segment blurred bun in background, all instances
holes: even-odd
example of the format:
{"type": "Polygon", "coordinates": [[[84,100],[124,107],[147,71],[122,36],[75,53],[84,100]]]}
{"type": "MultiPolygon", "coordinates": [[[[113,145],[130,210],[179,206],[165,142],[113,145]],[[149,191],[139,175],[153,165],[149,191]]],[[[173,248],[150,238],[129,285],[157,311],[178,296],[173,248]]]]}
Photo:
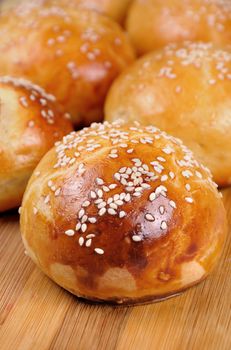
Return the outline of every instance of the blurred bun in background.
{"type": "Polygon", "coordinates": [[[163,299],[173,295],[203,280],[213,269],[220,255],[227,230],[227,225],[223,203],[208,170],[196,161],[191,151],[178,140],[152,126],[147,127],[133,123],[127,126],[120,123],[110,123],[98,124],[94,123],[91,127],[65,136],[41,161],[31,178],[24,196],[21,214],[21,232],[26,251],[35,263],[54,281],[75,295],[92,300],[131,304],[163,299]]]}
{"type": "Polygon", "coordinates": [[[111,121],[121,119],[128,121],[136,120],[147,125],[152,124],[174,136],[181,138],[186,145],[194,151],[196,158],[209,167],[212,172],[216,182],[222,187],[231,184],[231,88],[231,51],[218,49],[211,44],[188,42],[180,45],[173,44],[155,53],[150,54],[140,59],[124,72],[114,83],[108,95],[105,107],[106,120],[111,121]]]}
{"type": "Polygon", "coordinates": [[[21,5],[25,6],[25,5],[33,7],[39,5],[60,5],[68,7],[77,7],[77,6],[91,10],[94,10],[107,15],[119,23],[123,23],[128,9],[133,0],[32,0],[34,1],[26,0],[3,0],[0,4],[0,9],[7,10],[13,6],[17,5],[21,5]]]}
{"type": "Polygon", "coordinates": [[[199,40],[209,42],[211,41],[219,45],[227,44],[231,44],[231,1],[227,0],[135,0],[130,8],[126,26],[132,41],[137,51],[140,55],[160,48],[172,42],[181,42],[185,40],[197,41],[199,40]]]}
{"type": "Polygon", "coordinates": [[[41,86],[49,92],[56,96],[58,101],[65,111],[70,112],[73,121],[77,127],[88,125],[93,121],[102,120],[104,99],[111,84],[118,74],[129,64],[134,60],[134,53],[125,33],[121,29],[119,25],[107,17],[96,12],[59,6],[47,6],[39,5],[35,7],[19,6],[2,15],[0,22],[0,74],[7,74],[26,78],[41,86]]]}
{"type": "Polygon", "coordinates": [[[55,143],[72,130],[71,122],[67,119],[70,115],[61,113],[57,104],[56,104],[54,96],[48,94],[42,89],[25,80],[5,76],[0,78],[0,159],[1,163],[0,172],[0,212],[17,207],[21,204],[21,200],[28,181],[33,171],[42,157],[55,143]]]}

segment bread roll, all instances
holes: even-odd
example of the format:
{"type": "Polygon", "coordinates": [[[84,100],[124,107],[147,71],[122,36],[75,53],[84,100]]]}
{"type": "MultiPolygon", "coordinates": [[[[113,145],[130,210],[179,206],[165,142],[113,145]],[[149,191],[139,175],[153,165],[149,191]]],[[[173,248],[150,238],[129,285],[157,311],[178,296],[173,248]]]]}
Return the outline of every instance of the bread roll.
{"type": "Polygon", "coordinates": [[[1,163],[0,172],[0,212],[17,207],[21,204],[21,200],[30,176],[44,154],[54,145],[55,141],[59,140],[66,134],[73,130],[70,121],[67,119],[68,115],[63,115],[56,104],[54,96],[48,94],[42,89],[25,80],[8,77],[0,77],[0,159],[1,163]]]}
{"type": "Polygon", "coordinates": [[[138,0],[134,0],[133,4],[130,9],[127,19],[127,28],[133,43],[139,54],[143,54],[155,50],[173,42],[181,42],[185,40],[213,42],[220,45],[227,44],[231,44],[231,0],[138,0]]]}
{"type": "Polygon", "coordinates": [[[111,124],[107,123],[101,124],[94,123],[91,127],[65,137],[42,159],[29,183],[23,201],[21,213],[21,229],[23,241],[28,254],[41,269],[46,274],[57,283],[74,294],[87,299],[117,303],[134,303],[162,299],[180,292],[204,279],[214,266],[220,254],[226,231],[225,213],[222,201],[208,170],[197,162],[190,151],[178,140],[160,131],[153,126],[141,127],[138,123],[127,125],[117,123],[111,124]],[[35,176],[39,171],[40,177],[35,176]]]}
{"type": "Polygon", "coordinates": [[[193,150],[198,159],[210,168],[217,183],[221,186],[231,185],[231,93],[231,51],[217,50],[212,44],[194,43],[187,43],[180,45],[173,44],[158,52],[149,55],[139,60],[130,68],[123,73],[113,85],[106,100],[105,113],[108,121],[113,121],[121,118],[126,121],[137,120],[147,125],[152,124],[183,140],[188,147],[193,150]]]}
{"type": "Polygon", "coordinates": [[[94,10],[107,15],[112,18],[119,23],[123,23],[125,17],[128,9],[133,0],[33,0],[33,2],[27,0],[3,0],[0,4],[0,8],[4,11],[9,9],[16,5],[26,5],[31,7],[35,7],[39,4],[48,5],[52,4],[53,5],[60,5],[68,7],[76,7],[78,6],[90,10],[94,10]]]}
{"type": "Polygon", "coordinates": [[[8,12],[0,19],[0,73],[25,77],[38,84],[57,97],[58,102],[63,106],[64,110],[70,112],[71,116],[77,127],[88,125],[93,121],[103,119],[103,105],[106,94],[113,80],[134,58],[133,51],[124,33],[118,25],[107,17],[92,11],[70,9],[59,6],[39,6],[30,8],[22,6],[13,11],[8,12]]]}

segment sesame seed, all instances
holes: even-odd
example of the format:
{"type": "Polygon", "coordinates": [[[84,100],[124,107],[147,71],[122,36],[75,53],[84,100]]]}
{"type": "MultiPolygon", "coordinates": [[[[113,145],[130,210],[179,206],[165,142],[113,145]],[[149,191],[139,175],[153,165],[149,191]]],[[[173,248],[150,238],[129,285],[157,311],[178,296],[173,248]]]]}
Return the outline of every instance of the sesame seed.
{"type": "Polygon", "coordinates": [[[171,179],[174,179],[175,178],[175,174],[173,172],[169,172],[169,175],[171,179]]]}
{"type": "Polygon", "coordinates": [[[47,204],[48,204],[50,200],[50,196],[48,195],[47,195],[44,200],[44,203],[47,204]]]}
{"type": "Polygon", "coordinates": [[[196,171],[195,173],[198,178],[202,179],[203,176],[202,175],[199,171],[196,171]]]}
{"type": "Polygon", "coordinates": [[[164,230],[167,229],[167,225],[166,221],[162,221],[160,227],[163,231],[164,230]]]}
{"type": "Polygon", "coordinates": [[[190,178],[193,174],[192,175],[191,171],[187,170],[183,171],[182,170],[182,175],[186,178],[190,178]]]}
{"type": "Polygon", "coordinates": [[[169,154],[173,153],[173,150],[169,147],[167,147],[161,150],[164,152],[164,153],[169,155],[169,154]]]}
{"type": "Polygon", "coordinates": [[[162,157],[158,156],[160,157],[157,157],[157,160],[162,162],[166,162],[166,159],[162,157]]]}
{"type": "Polygon", "coordinates": [[[112,208],[110,208],[106,211],[108,211],[108,214],[112,215],[116,215],[118,213],[112,208]]]}
{"type": "Polygon", "coordinates": [[[167,188],[166,187],[161,185],[162,186],[158,186],[155,191],[156,195],[160,194],[164,196],[166,196],[165,192],[167,192],[167,188]]]}
{"type": "Polygon", "coordinates": [[[118,186],[115,184],[111,184],[110,186],[109,184],[109,189],[113,190],[114,189],[118,186]]]}
{"type": "Polygon", "coordinates": [[[106,212],[106,208],[105,207],[100,209],[98,214],[100,215],[98,216],[103,216],[106,212]]]}
{"type": "Polygon", "coordinates": [[[88,234],[86,237],[88,239],[96,237],[95,236],[95,234],[88,234]]]}
{"type": "Polygon", "coordinates": [[[80,209],[78,216],[80,220],[81,219],[85,213],[85,210],[84,209],[80,209]]]}
{"type": "Polygon", "coordinates": [[[82,223],[78,222],[75,228],[77,232],[78,231],[80,230],[82,225],[80,224],[82,223]]]}
{"type": "Polygon", "coordinates": [[[82,225],[84,223],[88,220],[88,216],[86,215],[84,215],[81,219],[81,221],[82,225]]]}
{"type": "Polygon", "coordinates": [[[168,176],[167,175],[163,175],[162,177],[161,175],[161,182],[164,182],[168,180],[168,176]]]}
{"type": "Polygon", "coordinates": [[[96,178],[96,184],[99,185],[103,185],[104,183],[104,181],[100,178],[96,178]]]}
{"type": "Polygon", "coordinates": [[[68,230],[66,230],[65,233],[67,236],[74,236],[75,232],[74,230],[70,229],[68,230]]]}
{"type": "Polygon", "coordinates": [[[190,192],[191,188],[190,184],[186,184],[185,187],[188,192],[189,190],[190,192]]]}
{"type": "Polygon", "coordinates": [[[122,167],[119,171],[119,173],[123,174],[124,173],[126,172],[127,168],[128,167],[122,167]]]}
{"type": "Polygon", "coordinates": [[[169,204],[172,208],[176,209],[176,203],[174,201],[170,200],[169,203],[169,204]]]}
{"type": "Polygon", "coordinates": [[[93,199],[97,198],[97,196],[95,192],[93,191],[90,192],[90,197],[93,199]]]}
{"type": "Polygon", "coordinates": [[[118,155],[116,154],[109,154],[109,157],[112,158],[118,158],[118,155]]]}
{"type": "Polygon", "coordinates": [[[104,250],[100,248],[95,248],[94,250],[97,254],[102,255],[104,254],[104,250]]]}
{"type": "Polygon", "coordinates": [[[104,202],[99,203],[98,205],[98,209],[100,209],[106,206],[107,203],[103,201],[104,202]]]}
{"type": "Polygon", "coordinates": [[[119,214],[119,218],[122,218],[126,216],[126,212],[124,211],[120,211],[119,214]]]}
{"type": "Polygon", "coordinates": [[[79,245],[82,246],[83,246],[84,242],[84,238],[83,237],[79,237],[79,245]]]}
{"type": "Polygon", "coordinates": [[[119,181],[120,181],[121,175],[119,173],[115,173],[114,176],[115,179],[119,181]]]}
{"type": "Polygon", "coordinates": [[[134,235],[133,234],[132,239],[134,242],[138,242],[142,241],[142,237],[138,235],[134,235]]]}
{"type": "Polygon", "coordinates": [[[103,192],[100,188],[97,192],[98,197],[102,198],[103,196],[103,192]]]}
{"type": "Polygon", "coordinates": [[[164,206],[160,206],[159,209],[160,214],[163,215],[165,211],[165,210],[164,206]]]}
{"type": "Polygon", "coordinates": [[[185,201],[189,203],[193,203],[193,198],[189,197],[185,197],[185,201]]]}
{"type": "Polygon", "coordinates": [[[87,228],[87,226],[84,222],[81,227],[81,229],[83,233],[86,232],[87,228]]]}
{"type": "Polygon", "coordinates": [[[90,205],[90,201],[86,200],[88,201],[85,201],[82,205],[82,207],[88,207],[90,205]]]}
{"type": "Polygon", "coordinates": [[[156,198],[156,194],[153,192],[152,192],[149,197],[149,199],[151,202],[155,200],[156,198]]]}
{"type": "Polygon", "coordinates": [[[155,217],[151,214],[149,213],[145,215],[146,220],[150,221],[152,221],[150,222],[155,221],[155,217]]]}
{"type": "Polygon", "coordinates": [[[49,180],[48,183],[48,187],[52,187],[53,183],[53,181],[49,180]]]}
{"type": "Polygon", "coordinates": [[[88,217],[88,221],[93,224],[97,222],[97,221],[95,217],[90,217],[89,219],[88,217]]]}
{"type": "Polygon", "coordinates": [[[20,215],[22,211],[22,207],[19,207],[18,212],[19,216],[20,215]]]}
{"type": "Polygon", "coordinates": [[[92,243],[92,239],[89,239],[87,240],[85,245],[87,246],[85,247],[90,247],[92,243]]]}
{"type": "Polygon", "coordinates": [[[61,193],[61,188],[59,188],[55,191],[55,195],[56,197],[60,195],[59,194],[61,193]]]}

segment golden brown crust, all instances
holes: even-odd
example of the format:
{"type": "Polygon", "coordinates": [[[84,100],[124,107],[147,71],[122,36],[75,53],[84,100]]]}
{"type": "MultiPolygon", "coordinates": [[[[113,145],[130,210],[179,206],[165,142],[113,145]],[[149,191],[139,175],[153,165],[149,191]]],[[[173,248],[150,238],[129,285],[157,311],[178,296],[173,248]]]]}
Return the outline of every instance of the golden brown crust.
{"type": "Polygon", "coordinates": [[[121,303],[130,303],[165,297],[178,292],[196,283],[207,276],[214,266],[221,251],[226,231],[225,211],[220,197],[207,169],[199,164],[188,149],[175,139],[153,127],[142,127],[135,125],[105,124],[94,124],[78,133],[70,134],[44,157],[30,180],[23,202],[21,218],[21,230],[25,247],[29,255],[42,270],[56,282],[74,294],[93,300],[105,300],[121,303]],[[35,176],[38,171],[40,176],[35,176]]]}
{"type": "Polygon", "coordinates": [[[60,112],[59,107],[55,101],[54,96],[45,93],[45,91],[29,82],[21,79],[6,77],[0,77],[0,128],[1,132],[0,143],[0,158],[1,162],[0,175],[0,212],[19,206],[25,189],[30,176],[36,166],[44,154],[53,146],[56,141],[61,139],[66,134],[73,130],[71,123],[67,118],[68,115],[64,115],[60,112]]]}
{"type": "Polygon", "coordinates": [[[109,18],[92,11],[55,6],[39,6],[30,8],[22,6],[16,8],[12,16],[12,10],[1,17],[0,32],[2,39],[0,43],[0,74],[8,74],[27,78],[38,84],[57,97],[58,102],[63,106],[64,110],[70,112],[74,121],[77,126],[88,125],[93,121],[103,120],[103,105],[106,94],[113,80],[128,64],[134,60],[134,54],[126,35],[119,26],[109,18]]]}
{"type": "Polygon", "coordinates": [[[172,42],[181,42],[185,40],[189,40],[193,41],[200,40],[207,42],[211,41],[219,45],[231,44],[231,4],[229,0],[147,0],[135,0],[130,9],[128,14],[126,26],[132,41],[139,54],[143,54],[160,48],[172,42]]]}
{"type": "Polygon", "coordinates": [[[216,182],[221,186],[231,185],[231,163],[230,159],[231,141],[231,98],[230,94],[231,86],[231,51],[216,49],[212,44],[192,43],[187,43],[179,45],[173,44],[155,53],[149,55],[139,60],[130,68],[125,71],[114,83],[108,95],[105,110],[106,119],[111,122],[120,118],[126,121],[137,120],[147,125],[153,124],[171,134],[182,139],[187,146],[192,149],[199,160],[209,167],[212,172],[216,182]]]}

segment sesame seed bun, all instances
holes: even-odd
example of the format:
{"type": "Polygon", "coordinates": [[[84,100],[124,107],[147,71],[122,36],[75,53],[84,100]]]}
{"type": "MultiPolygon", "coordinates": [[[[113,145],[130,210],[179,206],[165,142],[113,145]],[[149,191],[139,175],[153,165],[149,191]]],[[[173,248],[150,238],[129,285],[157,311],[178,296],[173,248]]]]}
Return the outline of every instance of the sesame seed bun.
{"type": "Polygon", "coordinates": [[[143,54],[155,50],[173,42],[181,42],[185,40],[197,41],[199,40],[209,42],[211,41],[219,45],[227,44],[231,44],[231,2],[228,0],[141,0],[134,0],[128,14],[126,27],[133,43],[138,53],[143,54]]]}
{"type": "Polygon", "coordinates": [[[28,254],[39,267],[54,281],[74,294],[87,299],[117,303],[136,303],[165,298],[180,292],[204,279],[213,268],[220,254],[226,233],[225,211],[219,194],[208,170],[197,162],[191,152],[178,140],[152,126],[142,127],[137,123],[127,125],[106,123],[96,124],[79,132],[74,132],[65,137],[42,160],[31,178],[24,197],[21,213],[21,229],[23,241],[28,254]]]}
{"type": "Polygon", "coordinates": [[[73,120],[77,127],[88,125],[93,121],[103,120],[103,103],[108,90],[115,77],[134,59],[134,53],[126,36],[118,24],[109,18],[94,11],[58,6],[35,6],[30,7],[22,5],[6,13],[1,17],[0,26],[1,39],[0,44],[0,74],[8,74],[23,77],[32,81],[41,86],[56,97],[61,106],[71,114],[73,120]]]}
{"type": "Polygon", "coordinates": [[[211,44],[187,42],[183,44],[172,44],[157,52],[150,54],[139,60],[122,74],[114,83],[107,98],[105,109],[106,119],[111,122],[120,118],[128,121],[137,120],[147,125],[152,124],[183,140],[188,147],[193,150],[198,160],[205,164],[212,172],[216,182],[221,186],[231,185],[231,163],[230,159],[231,139],[231,50],[217,49],[211,44]]]}
{"type": "Polygon", "coordinates": [[[26,0],[2,0],[0,4],[0,8],[4,11],[9,9],[16,5],[20,5],[34,7],[38,5],[60,5],[68,7],[79,7],[100,12],[107,15],[112,18],[119,23],[123,23],[125,17],[129,6],[133,0],[33,0],[33,2],[26,0]]]}
{"type": "Polygon", "coordinates": [[[61,113],[53,95],[48,94],[42,89],[26,80],[6,77],[0,77],[0,128],[1,132],[0,141],[0,159],[1,163],[0,172],[0,212],[17,207],[21,204],[21,200],[28,181],[33,171],[45,153],[53,146],[56,141],[61,139],[66,134],[73,130],[71,123],[67,118],[70,115],[61,113]]]}

